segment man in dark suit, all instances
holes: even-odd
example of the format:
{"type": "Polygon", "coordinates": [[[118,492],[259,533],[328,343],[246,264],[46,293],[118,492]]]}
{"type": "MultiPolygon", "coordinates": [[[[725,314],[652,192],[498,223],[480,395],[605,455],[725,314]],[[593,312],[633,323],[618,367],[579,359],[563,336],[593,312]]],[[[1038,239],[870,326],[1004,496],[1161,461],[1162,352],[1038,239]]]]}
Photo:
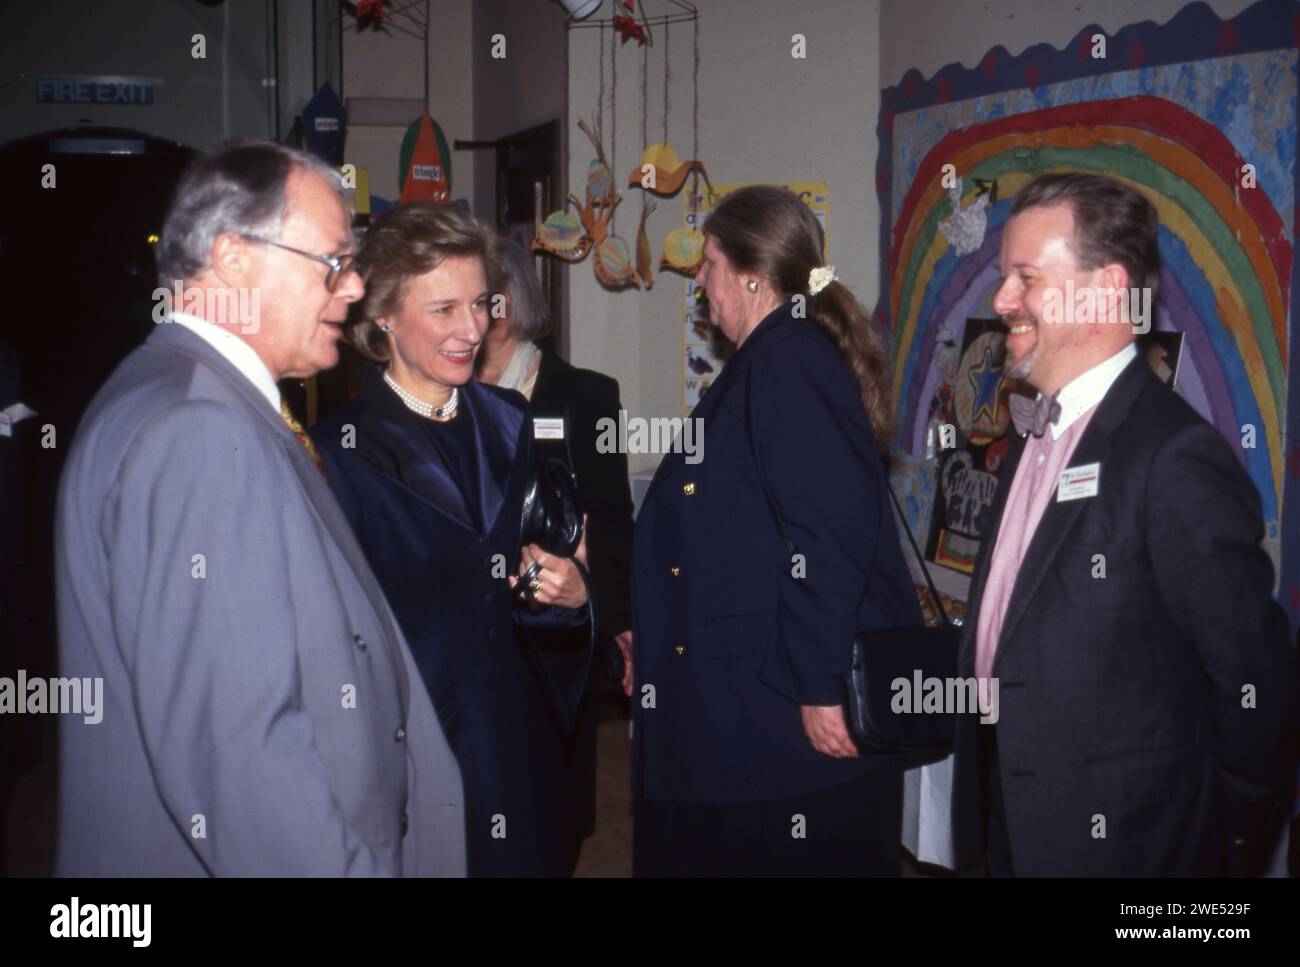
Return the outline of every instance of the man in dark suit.
{"type": "Polygon", "coordinates": [[[1038,399],[1011,399],[1018,431],[1011,443],[974,576],[959,660],[962,675],[997,678],[1000,707],[986,726],[974,714],[959,717],[953,799],[954,837],[959,868],[1001,874],[1225,874],[1262,870],[1289,808],[1295,761],[1296,663],[1284,613],[1271,597],[1273,570],[1260,542],[1263,532],[1259,497],[1228,441],[1151,373],[1132,343],[1150,322],[1150,298],[1158,275],[1156,211],[1144,197],[1110,177],[1067,173],[1040,178],[1019,193],[1001,241],[1002,284],[993,303],[1008,327],[1007,372],[1039,390],[1038,399]]]}

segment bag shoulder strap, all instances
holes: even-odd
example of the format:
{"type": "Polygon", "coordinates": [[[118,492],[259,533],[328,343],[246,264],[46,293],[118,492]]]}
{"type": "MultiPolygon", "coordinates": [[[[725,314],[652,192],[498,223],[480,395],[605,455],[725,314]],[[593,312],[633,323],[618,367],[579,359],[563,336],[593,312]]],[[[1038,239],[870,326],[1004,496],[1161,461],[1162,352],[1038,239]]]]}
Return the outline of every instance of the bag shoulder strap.
{"type": "Polygon", "coordinates": [[[924,557],[921,552],[898,499],[891,486],[887,481],[887,485],[894,508],[906,534],[926,582],[928,590],[945,625],[952,626],[953,624],[947,613],[924,557]]]}
{"type": "MultiPolygon", "coordinates": [[[[753,436],[752,405],[752,384],[747,378],[745,396],[745,425],[748,444],[755,467],[758,481],[787,548],[792,555],[797,552],[775,499],[767,484],[753,436]]],[[[929,570],[891,484],[886,478],[885,483],[893,505],[922,571],[930,594],[945,625],[952,625],[929,570]]]]}

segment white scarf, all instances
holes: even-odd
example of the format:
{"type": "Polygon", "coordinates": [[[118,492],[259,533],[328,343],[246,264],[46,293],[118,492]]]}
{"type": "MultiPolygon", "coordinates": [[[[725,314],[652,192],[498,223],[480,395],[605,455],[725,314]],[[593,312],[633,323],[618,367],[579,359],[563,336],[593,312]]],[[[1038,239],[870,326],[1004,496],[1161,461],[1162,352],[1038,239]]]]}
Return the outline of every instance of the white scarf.
{"type": "Polygon", "coordinates": [[[531,396],[532,384],[529,375],[535,361],[540,357],[541,352],[530,340],[519,343],[497,384],[501,387],[520,391],[527,397],[531,396]]]}

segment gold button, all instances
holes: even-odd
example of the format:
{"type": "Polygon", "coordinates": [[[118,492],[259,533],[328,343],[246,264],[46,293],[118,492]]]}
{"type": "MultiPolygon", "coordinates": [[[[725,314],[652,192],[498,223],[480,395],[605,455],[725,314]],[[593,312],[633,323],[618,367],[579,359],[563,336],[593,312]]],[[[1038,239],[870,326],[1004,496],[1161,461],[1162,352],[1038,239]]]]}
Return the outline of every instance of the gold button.
{"type": "Polygon", "coordinates": [[[684,495],[691,496],[695,494],[696,490],[696,486],[694,482],[685,483],[682,488],[684,495]]]}
{"type": "Polygon", "coordinates": [[[674,650],[676,654],[680,656],[684,654],[685,649],[684,645],[677,645],[674,650]]]}
{"type": "Polygon", "coordinates": [[[670,574],[675,577],[680,576],[681,572],[681,568],[675,565],[670,567],[670,574]]]}

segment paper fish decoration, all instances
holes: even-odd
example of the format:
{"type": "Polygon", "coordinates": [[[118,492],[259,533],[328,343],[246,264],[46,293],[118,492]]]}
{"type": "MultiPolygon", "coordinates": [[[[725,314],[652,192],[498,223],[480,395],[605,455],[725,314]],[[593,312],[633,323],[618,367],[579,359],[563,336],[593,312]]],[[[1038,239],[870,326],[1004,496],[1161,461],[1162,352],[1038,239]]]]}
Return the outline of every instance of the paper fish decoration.
{"type": "Polygon", "coordinates": [[[661,196],[670,196],[676,194],[692,172],[699,172],[712,193],[712,186],[702,162],[694,161],[681,162],[672,146],[667,144],[654,144],[644,150],[639,164],[629,176],[628,183],[629,187],[642,187],[661,196]]]}
{"type": "Polygon", "coordinates": [[[602,157],[591,161],[588,168],[586,186],[587,193],[591,198],[600,199],[610,194],[613,189],[613,175],[602,157]]]}
{"type": "Polygon", "coordinates": [[[696,229],[683,226],[673,230],[666,236],[659,268],[673,270],[692,277],[698,270],[704,244],[704,235],[696,229]]]}
{"type": "Polygon", "coordinates": [[[565,210],[551,214],[539,228],[534,248],[572,262],[578,261],[594,250],[593,270],[598,282],[609,288],[615,289],[640,285],[641,277],[634,267],[625,240],[609,234],[609,223],[621,199],[611,177],[602,144],[591,127],[583,120],[578,120],[578,126],[591,141],[597,152],[597,158],[589,167],[584,201],[579,201],[571,192],[567,197],[565,210]],[[567,210],[570,204],[576,209],[576,215],[570,215],[567,210]]]}
{"type": "Polygon", "coordinates": [[[639,285],[641,280],[630,260],[626,243],[618,236],[610,236],[596,247],[593,267],[596,278],[604,286],[615,289],[639,285]]]}
{"type": "Polygon", "coordinates": [[[641,281],[647,290],[653,287],[654,279],[652,271],[652,257],[650,244],[646,231],[646,224],[649,214],[654,211],[656,206],[653,202],[643,207],[636,243],[636,268],[641,281]]]}
{"type": "Polygon", "coordinates": [[[591,141],[597,152],[597,157],[589,166],[584,203],[570,192],[563,210],[551,213],[539,228],[533,248],[572,262],[580,261],[592,248],[600,245],[606,237],[608,221],[619,199],[610,174],[601,143],[584,120],[578,120],[578,126],[591,141]],[[570,215],[567,210],[570,204],[576,209],[577,215],[570,215]],[[575,225],[581,228],[575,235],[575,225]]]}
{"type": "Polygon", "coordinates": [[[542,251],[568,261],[579,261],[587,255],[591,247],[591,242],[578,215],[566,211],[553,212],[538,228],[537,236],[533,244],[533,251],[542,251]]]}

